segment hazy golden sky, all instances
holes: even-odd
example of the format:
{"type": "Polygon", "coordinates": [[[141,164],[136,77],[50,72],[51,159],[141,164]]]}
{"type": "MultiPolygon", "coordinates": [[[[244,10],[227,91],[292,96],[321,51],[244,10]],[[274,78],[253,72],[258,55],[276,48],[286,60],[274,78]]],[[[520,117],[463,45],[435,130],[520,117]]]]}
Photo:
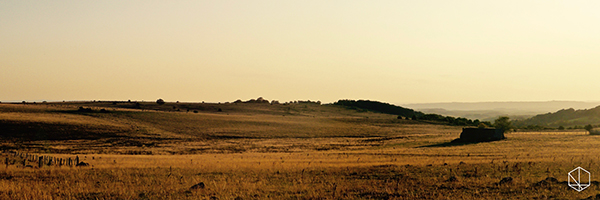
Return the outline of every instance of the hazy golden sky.
{"type": "Polygon", "coordinates": [[[397,1],[327,1],[319,0],[285,1],[223,0],[201,1],[25,1],[0,1],[0,101],[19,100],[147,100],[223,102],[261,97],[283,101],[303,99],[331,102],[341,99],[369,99],[397,103],[469,101],[596,100],[600,98],[600,1],[397,1]]]}

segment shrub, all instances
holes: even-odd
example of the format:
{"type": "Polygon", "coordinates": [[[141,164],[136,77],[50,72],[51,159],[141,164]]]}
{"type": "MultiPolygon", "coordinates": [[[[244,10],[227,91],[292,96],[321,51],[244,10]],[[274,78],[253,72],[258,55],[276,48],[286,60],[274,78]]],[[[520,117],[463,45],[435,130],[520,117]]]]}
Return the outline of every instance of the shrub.
{"type": "Polygon", "coordinates": [[[159,99],[155,102],[159,105],[164,105],[165,103],[166,102],[162,99],[159,99]]]}
{"type": "Polygon", "coordinates": [[[487,128],[486,124],[484,123],[479,123],[478,128],[484,129],[482,128],[487,128]]]}

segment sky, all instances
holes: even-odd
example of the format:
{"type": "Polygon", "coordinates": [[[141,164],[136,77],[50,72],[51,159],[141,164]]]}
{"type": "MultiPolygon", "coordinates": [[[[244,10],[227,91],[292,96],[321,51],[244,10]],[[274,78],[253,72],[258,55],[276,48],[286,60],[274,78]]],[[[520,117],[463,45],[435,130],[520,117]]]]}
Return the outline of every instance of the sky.
{"type": "Polygon", "coordinates": [[[318,0],[288,1],[229,1],[225,0],[211,1],[19,1],[2,0],[0,4],[0,101],[83,100],[157,100],[191,102],[224,102],[262,97],[281,101],[306,100],[333,102],[339,99],[367,99],[395,103],[464,102],[497,101],[542,101],[559,100],[596,101],[600,99],[600,1],[445,1],[390,1],[318,0]]]}

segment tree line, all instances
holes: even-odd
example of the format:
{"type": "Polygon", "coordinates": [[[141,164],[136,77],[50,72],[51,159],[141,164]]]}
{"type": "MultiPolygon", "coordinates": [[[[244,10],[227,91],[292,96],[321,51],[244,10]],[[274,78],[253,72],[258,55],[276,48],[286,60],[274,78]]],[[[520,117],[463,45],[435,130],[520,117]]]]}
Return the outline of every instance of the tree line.
{"type": "Polygon", "coordinates": [[[444,116],[437,114],[427,114],[407,108],[386,103],[376,101],[364,100],[339,100],[333,104],[338,105],[356,109],[356,108],[368,110],[387,114],[398,115],[398,118],[408,118],[414,120],[419,120],[439,122],[446,123],[450,125],[461,126],[493,127],[492,123],[487,121],[473,120],[465,118],[460,117],[444,116]]]}

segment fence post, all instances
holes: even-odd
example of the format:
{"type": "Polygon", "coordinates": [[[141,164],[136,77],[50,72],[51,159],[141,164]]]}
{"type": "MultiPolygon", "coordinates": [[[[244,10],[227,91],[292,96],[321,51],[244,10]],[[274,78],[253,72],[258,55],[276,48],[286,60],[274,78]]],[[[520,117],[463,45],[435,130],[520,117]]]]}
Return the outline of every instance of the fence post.
{"type": "Polygon", "coordinates": [[[38,166],[40,169],[43,165],[43,156],[40,156],[38,159],[38,166]]]}

